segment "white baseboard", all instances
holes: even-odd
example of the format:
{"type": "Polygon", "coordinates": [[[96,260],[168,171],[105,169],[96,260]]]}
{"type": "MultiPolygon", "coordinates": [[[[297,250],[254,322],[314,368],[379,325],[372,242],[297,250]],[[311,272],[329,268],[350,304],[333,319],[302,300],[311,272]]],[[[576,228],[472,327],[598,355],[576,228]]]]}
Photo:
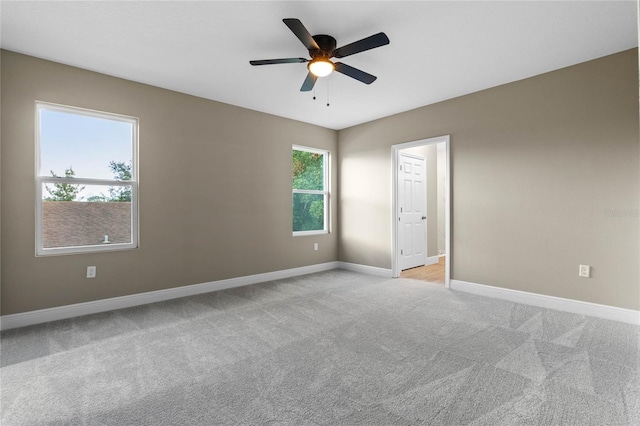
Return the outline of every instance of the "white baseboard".
{"type": "Polygon", "coordinates": [[[506,300],[518,303],[536,306],[584,315],[617,321],[636,325],[640,325],[640,311],[587,302],[544,295],[468,282],[457,280],[450,280],[450,289],[484,296],[506,300]]]}
{"type": "MultiPolygon", "coordinates": [[[[335,269],[341,269],[389,278],[393,277],[391,270],[383,268],[345,262],[336,261],[319,264],[210,282],[142,293],[82,303],[2,316],[0,318],[0,330],[5,330],[85,315],[125,308],[237,287],[335,269]]],[[[633,310],[526,292],[455,280],[451,280],[450,289],[514,302],[618,321],[631,324],[640,325],[640,311],[633,310]]]]}
{"type": "Polygon", "coordinates": [[[439,261],[439,257],[441,256],[432,256],[427,258],[425,265],[426,266],[438,263],[439,261]]]}
{"type": "Polygon", "coordinates": [[[380,276],[390,278],[392,277],[392,273],[391,269],[387,269],[383,268],[351,263],[347,262],[338,262],[338,268],[355,272],[365,273],[366,274],[380,276]]]}
{"type": "Polygon", "coordinates": [[[131,307],[220,290],[265,282],[313,273],[325,271],[339,268],[341,262],[330,262],[319,264],[284,270],[222,280],[155,291],[69,305],[3,316],[0,317],[0,330],[5,330],[90,314],[131,307]]]}

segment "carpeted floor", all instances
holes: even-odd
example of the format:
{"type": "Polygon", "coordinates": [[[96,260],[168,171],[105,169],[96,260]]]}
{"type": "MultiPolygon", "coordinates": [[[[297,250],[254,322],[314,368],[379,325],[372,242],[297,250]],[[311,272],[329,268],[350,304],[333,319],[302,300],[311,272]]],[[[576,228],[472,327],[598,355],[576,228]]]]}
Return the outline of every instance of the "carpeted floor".
{"type": "Polygon", "coordinates": [[[450,291],[438,285],[407,279],[393,280],[336,270],[3,332],[1,336],[1,425],[417,425],[640,425],[639,327],[450,291]]]}

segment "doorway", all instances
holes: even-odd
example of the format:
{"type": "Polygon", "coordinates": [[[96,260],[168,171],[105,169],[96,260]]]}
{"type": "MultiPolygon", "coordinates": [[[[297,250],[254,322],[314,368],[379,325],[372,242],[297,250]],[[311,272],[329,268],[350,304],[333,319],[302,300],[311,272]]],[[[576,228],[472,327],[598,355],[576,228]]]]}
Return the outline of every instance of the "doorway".
{"type": "Polygon", "coordinates": [[[403,275],[434,282],[442,282],[449,289],[451,259],[450,236],[450,141],[447,135],[438,137],[405,143],[392,146],[392,210],[392,277],[399,277],[402,271],[408,269],[403,275]],[[426,158],[424,172],[420,172],[420,157],[426,158]],[[442,277],[437,280],[428,279],[439,273],[442,277]]]}

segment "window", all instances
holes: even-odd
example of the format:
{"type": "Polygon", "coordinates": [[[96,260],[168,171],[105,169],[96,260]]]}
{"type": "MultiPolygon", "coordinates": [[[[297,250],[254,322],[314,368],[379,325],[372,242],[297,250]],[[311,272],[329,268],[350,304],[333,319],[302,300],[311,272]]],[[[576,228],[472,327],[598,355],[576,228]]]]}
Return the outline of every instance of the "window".
{"type": "Polygon", "coordinates": [[[137,229],[137,119],[118,115],[52,104],[36,102],[36,255],[64,254],[136,248],[138,244],[137,229]]]}
{"type": "Polygon", "coordinates": [[[304,235],[328,233],[328,209],[329,185],[328,181],[329,157],[328,151],[297,146],[293,146],[292,155],[292,175],[293,235],[304,235]]]}

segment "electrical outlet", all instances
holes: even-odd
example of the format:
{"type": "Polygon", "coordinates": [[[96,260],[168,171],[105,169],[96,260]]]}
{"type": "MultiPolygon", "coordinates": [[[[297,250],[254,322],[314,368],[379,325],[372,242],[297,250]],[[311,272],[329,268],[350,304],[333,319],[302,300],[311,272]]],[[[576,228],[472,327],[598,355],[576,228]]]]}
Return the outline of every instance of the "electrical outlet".
{"type": "Polygon", "coordinates": [[[318,243],[314,243],[314,251],[318,251],[319,247],[318,243]]]}
{"type": "Polygon", "coordinates": [[[590,278],[590,271],[591,267],[588,265],[580,265],[579,268],[579,277],[590,278]]]}
{"type": "Polygon", "coordinates": [[[87,267],[86,278],[95,278],[96,276],[96,266],[89,266],[87,267]]]}

